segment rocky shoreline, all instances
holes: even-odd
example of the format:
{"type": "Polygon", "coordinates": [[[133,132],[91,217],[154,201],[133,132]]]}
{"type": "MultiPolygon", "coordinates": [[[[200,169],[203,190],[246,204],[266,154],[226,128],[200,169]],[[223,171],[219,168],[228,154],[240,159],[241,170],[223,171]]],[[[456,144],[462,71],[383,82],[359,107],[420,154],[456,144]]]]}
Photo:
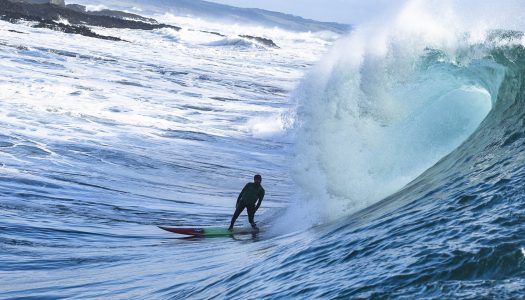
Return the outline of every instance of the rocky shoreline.
{"type": "MultiPolygon", "coordinates": [[[[23,21],[36,22],[32,26],[36,28],[46,28],[67,33],[84,35],[85,36],[107,40],[118,41],[125,41],[117,37],[99,35],[86,26],[93,26],[109,28],[120,28],[146,30],[150,30],[162,28],[169,28],[179,31],[181,27],[159,23],[154,19],[130,13],[112,10],[91,11],[87,11],[83,5],[73,4],[66,5],[62,0],[56,4],[50,4],[56,2],[44,3],[33,3],[29,0],[0,0],[0,20],[16,23],[23,21]]],[[[272,40],[260,37],[249,35],[240,35],[239,37],[253,40],[268,47],[279,48],[272,40]]],[[[203,32],[224,36],[221,33],[202,31],[203,32]]],[[[34,0],[32,2],[43,2],[34,0]]]]}
{"type": "Polygon", "coordinates": [[[62,6],[51,4],[37,4],[21,2],[14,2],[7,0],[0,0],[0,20],[16,23],[22,21],[26,21],[37,22],[32,27],[39,28],[46,28],[54,30],[108,40],[122,41],[120,38],[100,35],[93,32],[86,26],[96,26],[110,28],[121,28],[150,30],[160,28],[171,28],[180,31],[180,27],[170,25],[154,23],[148,23],[141,21],[130,20],[113,16],[101,15],[96,15],[62,6]]]}

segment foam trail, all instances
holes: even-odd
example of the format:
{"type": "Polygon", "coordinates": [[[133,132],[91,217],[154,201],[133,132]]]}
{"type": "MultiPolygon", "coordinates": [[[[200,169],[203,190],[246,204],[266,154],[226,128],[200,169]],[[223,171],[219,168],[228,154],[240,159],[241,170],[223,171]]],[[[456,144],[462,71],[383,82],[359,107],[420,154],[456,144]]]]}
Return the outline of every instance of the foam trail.
{"type": "Polygon", "coordinates": [[[372,204],[400,189],[457,147],[475,130],[491,109],[504,75],[503,67],[485,58],[483,49],[473,50],[473,46],[485,40],[489,26],[475,21],[464,22],[461,16],[466,15],[464,7],[451,2],[408,1],[397,13],[381,24],[375,21],[360,27],[349,36],[338,42],[327,57],[303,80],[293,97],[297,104],[287,117],[288,124],[295,129],[295,160],[292,172],[300,189],[296,201],[281,220],[285,228],[292,226],[305,227],[342,217],[372,204]]]}

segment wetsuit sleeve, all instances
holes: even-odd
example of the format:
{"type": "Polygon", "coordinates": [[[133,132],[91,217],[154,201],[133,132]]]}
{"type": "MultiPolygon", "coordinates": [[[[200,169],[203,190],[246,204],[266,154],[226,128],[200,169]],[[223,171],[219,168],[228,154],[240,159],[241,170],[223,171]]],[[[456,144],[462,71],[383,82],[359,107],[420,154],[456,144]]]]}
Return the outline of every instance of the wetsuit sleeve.
{"type": "Polygon", "coordinates": [[[265,194],[265,190],[261,187],[258,201],[256,206],[256,210],[258,210],[258,208],[259,208],[261,204],[265,194]]]}
{"type": "Polygon", "coordinates": [[[248,184],[246,184],[240,193],[237,199],[237,205],[241,199],[243,194],[246,190],[248,186],[248,184]]]}

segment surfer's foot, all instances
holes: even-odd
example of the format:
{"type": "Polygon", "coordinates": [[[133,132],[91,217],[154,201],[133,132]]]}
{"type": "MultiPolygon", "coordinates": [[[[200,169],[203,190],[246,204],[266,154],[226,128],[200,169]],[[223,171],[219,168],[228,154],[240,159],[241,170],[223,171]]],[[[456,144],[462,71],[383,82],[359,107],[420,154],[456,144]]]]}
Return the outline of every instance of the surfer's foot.
{"type": "Polygon", "coordinates": [[[258,226],[257,228],[256,223],[251,223],[252,228],[254,229],[258,229],[258,226]]]}
{"type": "Polygon", "coordinates": [[[232,231],[233,229],[233,227],[230,227],[229,226],[228,231],[232,231]]]}

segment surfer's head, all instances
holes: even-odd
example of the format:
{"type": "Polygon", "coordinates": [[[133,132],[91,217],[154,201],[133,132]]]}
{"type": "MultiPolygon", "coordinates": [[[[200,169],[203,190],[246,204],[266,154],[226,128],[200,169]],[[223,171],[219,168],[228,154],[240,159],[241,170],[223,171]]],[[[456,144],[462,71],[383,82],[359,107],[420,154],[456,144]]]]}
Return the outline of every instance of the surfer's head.
{"type": "Polygon", "coordinates": [[[261,175],[257,174],[254,176],[254,183],[258,185],[260,185],[260,184],[262,180],[262,179],[261,175]]]}

